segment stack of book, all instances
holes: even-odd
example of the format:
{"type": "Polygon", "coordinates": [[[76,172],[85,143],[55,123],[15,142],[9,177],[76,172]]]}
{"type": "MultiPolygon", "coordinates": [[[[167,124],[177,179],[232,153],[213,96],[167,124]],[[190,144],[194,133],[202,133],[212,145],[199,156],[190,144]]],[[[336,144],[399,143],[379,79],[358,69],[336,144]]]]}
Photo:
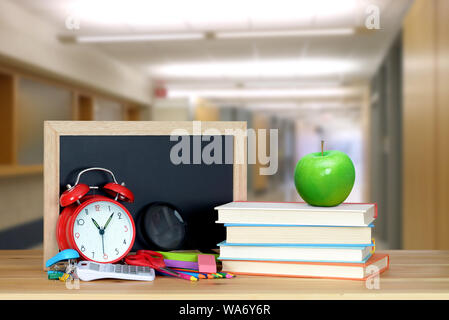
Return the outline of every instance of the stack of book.
{"type": "Polygon", "coordinates": [[[372,237],[373,223],[377,216],[376,204],[353,204],[345,203],[335,207],[314,207],[304,203],[246,202],[232,202],[215,208],[218,212],[218,223],[223,223],[226,228],[226,240],[220,243],[220,259],[226,272],[240,274],[303,277],[358,279],[362,280],[373,274],[379,273],[389,268],[389,257],[385,254],[373,254],[373,244],[372,237]]]}

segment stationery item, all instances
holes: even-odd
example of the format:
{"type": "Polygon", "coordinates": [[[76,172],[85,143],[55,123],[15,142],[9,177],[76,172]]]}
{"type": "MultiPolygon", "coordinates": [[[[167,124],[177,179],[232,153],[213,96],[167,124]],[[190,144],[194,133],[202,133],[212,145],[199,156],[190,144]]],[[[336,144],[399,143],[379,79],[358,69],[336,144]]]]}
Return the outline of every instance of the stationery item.
{"type": "Polygon", "coordinates": [[[77,259],[80,257],[79,253],[75,250],[71,249],[68,249],[61,251],[51,258],[46,261],[46,268],[49,268],[60,262],[65,261],[67,261],[77,259]]]}
{"type": "Polygon", "coordinates": [[[218,244],[220,247],[220,260],[263,260],[286,261],[305,261],[328,262],[351,262],[355,263],[364,262],[370,257],[373,244],[367,245],[345,245],[323,244],[319,245],[301,244],[257,244],[245,243],[236,244],[225,241],[218,244]]]}
{"type": "Polygon", "coordinates": [[[189,269],[198,270],[198,264],[197,262],[183,261],[176,260],[164,259],[165,265],[170,268],[184,268],[189,269]]]}
{"type": "Polygon", "coordinates": [[[180,269],[174,269],[176,270],[185,273],[189,273],[201,275],[208,279],[219,278],[231,278],[236,276],[232,274],[224,272],[210,273],[203,273],[192,270],[180,269]]]}
{"type": "Polygon", "coordinates": [[[69,260],[67,261],[62,261],[53,265],[52,265],[50,269],[54,271],[58,271],[65,272],[65,271],[70,263],[69,262],[69,261],[73,263],[71,264],[75,264],[76,262],[76,260],[69,260]]]}
{"type": "Polygon", "coordinates": [[[64,208],[57,221],[57,240],[60,249],[76,249],[83,259],[101,263],[112,263],[123,259],[133,247],[136,233],[133,219],[129,211],[117,201],[134,202],[134,194],[122,184],[118,183],[112,171],[104,168],[92,167],[79,172],[73,186],[69,185],[60,197],[60,205],[64,208]],[[101,188],[109,197],[96,194],[88,195],[91,189],[99,189],[99,186],[90,186],[80,182],[81,175],[93,171],[107,172],[112,177],[113,181],[106,184],[101,188]]]}
{"type": "Polygon", "coordinates": [[[125,258],[125,262],[130,265],[139,266],[147,266],[153,268],[162,273],[169,275],[187,280],[196,281],[199,279],[179,273],[169,269],[165,265],[163,256],[159,253],[154,251],[146,250],[138,250],[135,255],[129,255],[125,258]]]}
{"type": "Polygon", "coordinates": [[[269,276],[302,277],[315,278],[349,279],[356,280],[365,280],[369,277],[381,273],[389,268],[389,256],[386,254],[380,254],[376,253],[367,261],[363,263],[340,263],[318,262],[291,262],[269,261],[228,260],[223,260],[223,271],[238,274],[269,276]]]}
{"type": "Polygon", "coordinates": [[[62,271],[54,270],[48,270],[47,273],[48,275],[53,274],[57,274],[64,273],[62,271]]]}
{"type": "Polygon", "coordinates": [[[182,216],[179,209],[170,203],[162,202],[155,202],[149,204],[144,211],[139,217],[137,221],[137,225],[139,233],[148,247],[156,247],[162,250],[173,250],[180,249],[183,245],[186,239],[187,229],[187,225],[182,216]]]}
{"type": "Polygon", "coordinates": [[[46,261],[46,268],[51,268],[52,270],[47,270],[47,276],[49,280],[59,280],[64,282],[73,278],[72,276],[76,263],[76,259],[79,258],[79,254],[74,250],[68,249],[60,252],[51,258],[46,261]]]}
{"type": "Polygon", "coordinates": [[[226,239],[227,243],[247,243],[270,244],[353,244],[361,245],[359,244],[371,245],[373,223],[366,227],[326,226],[309,226],[287,225],[272,225],[250,224],[225,224],[227,236],[226,239]]]}
{"type": "Polygon", "coordinates": [[[217,266],[215,261],[215,257],[212,255],[198,255],[198,268],[200,272],[212,273],[216,273],[217,271],[217,266]]]}
{"type": "Polygon", "coordinates": [[[204,274],[192,272],[186,271],[181,271],[177,270],[178,273],[180,273],[190,276],[194,277],[198,279],[207,279],[207,278],[204,274]]]}
{"type": "Polygon", "coordinates": [[[64,274],[60,277],[59,278],[60,281],[65,282],[72,279],[71,275],[68,273],[62,273],[64,274]]]}
{"type": "Polygon", "coordinates": [[[182,273],[188,272],[202,275],[206,279],[211,279],[216,278],[210,273],[201,273],[197,270],[188,269],[176,268],[171,268],[174,270],[180,272],[184,272],[182,273]]]}
{"type": "Polygon", "coordinates": [[[132,280],[149,281],[153,281],[155,277],[154,269],[146,266],[123,265],[119,264],[104,264],[96,263],[88,261],[82,261],[78,263],[75,272],[79,279],[83,281],[89,281],[93,280],[111,278],[115,279],[132,280]]]}
{"type": "Polygon", "coordinates": [[[257,202],[237,201],[214,207],[218,212],[218,223],[262,224],[302,225],[331,226],[368,226],[377,218],[377,206],[374,204],[352,203],[344,203],[334,207],[316,207],[300,202],[257,202]]]}
{"type": "MultiPolygon", "coordinates": [[[[202,254],[204,254],[198,251],[169,251],[171,252],[163,251],[156,251],[159,253],[165,258],[163,259],[175,260],[179,261],[198,262],[198,255],[202,254]]],[[[209,254],[212,255],[216,258],[218,258],[219,254],[209,254]]]]}
{"type": "Polygon", "coordinates": [[[217,274],[221,275],[226,278],[232,278],[236,276],[230,273],[221,272],[217,274]]]}
{"type": "Polygon", "coordinates": [[[49,281],[50,280],[59,280],[64,274],[64,272],[60,271],[55,271],[49,270],[47,273],[49,281]]]}

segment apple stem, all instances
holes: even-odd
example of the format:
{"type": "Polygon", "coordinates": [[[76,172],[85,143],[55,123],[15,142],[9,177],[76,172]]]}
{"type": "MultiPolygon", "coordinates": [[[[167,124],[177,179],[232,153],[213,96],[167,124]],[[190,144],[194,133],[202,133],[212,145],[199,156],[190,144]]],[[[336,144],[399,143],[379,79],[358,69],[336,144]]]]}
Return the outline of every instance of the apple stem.
{"type": "Polygon", "coordinates": [[[324,140],[321,140],[321,148],[322,156],[324,156],[324,140]]]}

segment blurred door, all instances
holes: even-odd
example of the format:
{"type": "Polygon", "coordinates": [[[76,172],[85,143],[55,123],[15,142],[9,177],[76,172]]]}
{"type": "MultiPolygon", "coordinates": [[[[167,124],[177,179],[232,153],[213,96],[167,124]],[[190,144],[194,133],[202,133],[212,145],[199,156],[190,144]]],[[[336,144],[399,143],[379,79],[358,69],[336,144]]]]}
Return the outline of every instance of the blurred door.
{"type": "Polygon", "coordinates": [[[399,34],[371,83],[371,175],[372,179],[371,194],[371,199],[378,204],[379,217],[376,221],[375,235],[385,242],[392,249],[401,249],[402,202],[401,198],[402,192],[402,133],[401,64],[402,38],[399,34]]]}

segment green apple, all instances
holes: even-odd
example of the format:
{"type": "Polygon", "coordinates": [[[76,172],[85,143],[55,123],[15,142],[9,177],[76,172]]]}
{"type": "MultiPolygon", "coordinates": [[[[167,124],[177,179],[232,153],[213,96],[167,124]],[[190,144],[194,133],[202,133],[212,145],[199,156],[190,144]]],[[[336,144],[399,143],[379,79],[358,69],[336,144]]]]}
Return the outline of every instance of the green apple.
{"type": "Polygon", "coordinates": [[[310,153],[299,160],[295,169],[294,180],[296,188],[302,199],[312,206],[336,206],[343,202],[349,195],[353,187],[355,179],[355,169],[352,161],[348,155],[340,151],[330,150],[329,151],[310,153]]]}

